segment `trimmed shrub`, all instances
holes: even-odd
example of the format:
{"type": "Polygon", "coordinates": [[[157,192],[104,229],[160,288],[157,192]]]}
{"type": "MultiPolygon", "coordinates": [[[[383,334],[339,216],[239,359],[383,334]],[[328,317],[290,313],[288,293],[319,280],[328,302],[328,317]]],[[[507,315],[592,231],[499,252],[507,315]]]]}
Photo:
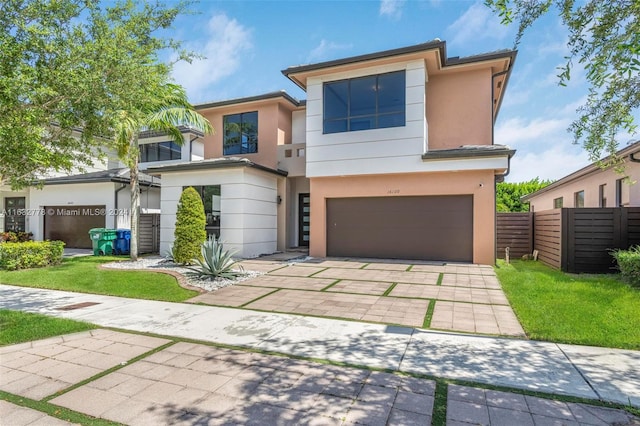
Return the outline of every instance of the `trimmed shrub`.
{"type": "Polygon", "coordinates": [[[30,241],[21,243],[13,242],[6,242],[0,243],[0,269],[11,270],[44,267],[58,264],[62,262],[64,242],[60,241],[30,241]]]}
{"type": "Polygon", "coordinates": [[[630,250],[616,250],[612,252],[612,255],[616,260],[623,280],[633,286],[640,287],[640,246],[630,247],[630,250]]]}
{"type": "Polygon", "coordinates": [[[31,241],[34,235],[30,232],[14,232],[10,231],[6,232],[0,233],[0,242],[24,242],[31,241]]]}
{"type": "Polygon", "coordinates": [[[206,219],[203,202],[200,196],[194,188],[188,187],[182,193],[177,208],[173,247],[172,251],[174,262],[181,264],[191,264],[193,259],[201,259],[201,247],[207,238],[205,226],[206,224],[206,219]]]}

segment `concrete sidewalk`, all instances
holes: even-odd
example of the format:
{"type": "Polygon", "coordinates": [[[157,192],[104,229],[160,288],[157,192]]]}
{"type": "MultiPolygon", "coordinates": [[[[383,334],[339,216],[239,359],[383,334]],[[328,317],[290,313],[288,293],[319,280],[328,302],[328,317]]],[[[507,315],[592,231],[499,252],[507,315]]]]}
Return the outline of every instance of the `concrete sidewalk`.
{"type": "Polygon", "coordinates": [[[519,340],[434,332],[409,328],[242,310],[132,299],[0,285],[0,308],[27,311],[87,321],[101,326],[187,338],[253,348],[365,366],[408,372],[557,394],[575,396],[640,406],[640,352],[519,340]],[[88,302],[97,304],[76,309],[62,310],[58,308],[88,302]]]}

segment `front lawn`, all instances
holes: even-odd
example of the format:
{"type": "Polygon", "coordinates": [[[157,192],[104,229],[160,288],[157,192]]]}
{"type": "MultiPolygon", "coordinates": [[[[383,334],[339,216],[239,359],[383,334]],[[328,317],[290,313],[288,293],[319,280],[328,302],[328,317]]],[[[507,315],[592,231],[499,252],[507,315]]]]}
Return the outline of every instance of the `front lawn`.
{"type": "Polygon", "coordinates": [[[121,259],[116,257],[98,257],[89,256],[65,259],[62,264],[50,267],[15,271],[0,271],[0,283],[23,286],[98,294],[154,300],[180,302],[196,296],[197,292],[181,288],[173,276],[156,272],[121,270],[107,270],[98,268],[100,264],[121,259]]]}
{"type": "Polygon", "coordinates": [[[640,290],[632,288],[619,280],[618,275],[602,275],[568,274],[550,268],[539,262],[527,261],[513,261],[510,265],[500,260],[495,270],[507,296],[527,335],[532,339],[566,343],[630,349],[640,349],[640,290]]]}
{"type": "Polygon", "coordinates": [[[91,324],[67,319],[55,318],[37,314],[6,310],[0,310],[0,346],[20,343],[70,333],[88,330],[96,328],[91,324]]]}

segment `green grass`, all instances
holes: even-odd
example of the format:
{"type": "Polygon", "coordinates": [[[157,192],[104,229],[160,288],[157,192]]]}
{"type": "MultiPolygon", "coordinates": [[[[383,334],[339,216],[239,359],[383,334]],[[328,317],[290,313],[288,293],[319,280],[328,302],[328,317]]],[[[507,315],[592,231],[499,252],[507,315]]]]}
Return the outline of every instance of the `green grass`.
{"type": "Polygon", "coordinates": [[[50,267],[16,271],[0,271],[0,283],[31,287],[117,296],[143,299],[178,302],[186,300],[197,295],[195,291],[185,289],[179,286],[175,277],[157,272],[118,270],[106,270],[98,268],[100,264],[116,260],[123,260],[116,257],[97,257],[89,256],[65,259],[62,264],[50,267]]]}
{"type": "Polygon", "coordinates": [[[15,344],[64,334],[88,330],[96,328],[92,324],[66,319],[54,318],[43,315],[16,311],[4,310],[0,310],[0,346],[3,345],[15,344]]]}
{"type": "Polygon", "coordinates": [[[640,349],[640,291],[631,287],[620,280],[618,275],[602,275],[568,274],[550,268],[538,262],[526,261],[514,261],[508,265],[503,261],[499,261],[496,270],[498,277],[507,296],[527,335],[532,339],[556,342],[628,349],[640,349]]]}

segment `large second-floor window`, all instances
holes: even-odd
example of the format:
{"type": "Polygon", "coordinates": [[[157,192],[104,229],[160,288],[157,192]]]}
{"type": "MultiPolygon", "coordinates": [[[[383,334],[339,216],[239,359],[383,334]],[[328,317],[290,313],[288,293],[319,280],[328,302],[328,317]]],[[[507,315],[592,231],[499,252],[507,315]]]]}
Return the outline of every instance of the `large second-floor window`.
{"type": "Polygon", "coordinates": [[[181,159],[181,146],[171,141],[164,142],[143,144],[139,145],[140,155],[140,162],[149,162],[160,161],[177,160],[181,159]]]}
{"type": "Polygon", "coordinates": [[[324,102],[323,123],[323,134],[403,126],[405,125],[405,71],[388,73],[325,83],[323,91],[324,102]]]}
{"type": "Polygon", "coordinates": [[[258,111],[227,115],[223,117],[224,136],[223,147],[223,155],[232,155],[258,153],[258,111]]]}

